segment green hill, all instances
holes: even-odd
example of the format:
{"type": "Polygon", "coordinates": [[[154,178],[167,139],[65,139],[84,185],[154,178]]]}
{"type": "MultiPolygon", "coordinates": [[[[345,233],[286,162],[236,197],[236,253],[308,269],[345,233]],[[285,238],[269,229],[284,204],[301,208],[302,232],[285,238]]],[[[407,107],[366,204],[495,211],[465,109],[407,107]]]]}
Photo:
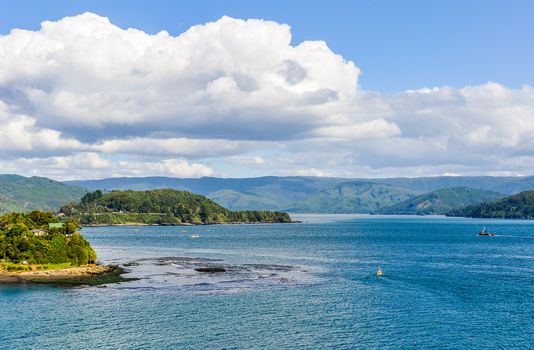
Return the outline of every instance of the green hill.
{"type": "Polygon", "coordinates": [[[336,213],[369,213],[376,212],[379,208],[403,201],[413,197],[419,192],[394,186],[369,182],[362,182],[358,181],[341,183],[335,186],[319,192],[310,196],[306,199],[290,206],[286,210],[292,212],[336,213]]]}
{"type": "Polygon", "coordinates": [[[108,224],[204,224],[241,222],[248,223],[265,223],[292,222],[287,213],[264,211],[230,211],[204,196],[184,191],[168,189],[159,189],[146,191],[120,190],[110,192],[105,194],[98,190],[85,195],[78,204],[67,205],[61,208],[61,212],[69,217],[78,219],[83,225],[108,224]]]}
{"type": "Polygon", "coordinates": [[[456,216],[480,218],[496,218],[519,219],[534,219],[534,191],[525,191],[499,200],[472,205],[468,206],[464,208],[451,211],[447,215],[452,216],[456,216]]]}
{"type": "Polygon", "coordinates": [[[381,209],[379,213],[388,214],[415,214],[420,215],[445,214],[453,209],[464,207],[469,205],[503,197],[504,195],[495,192],[465,187],[450,188],[442,189],[423,194],[407,200],[381,209]]]}
{"type": "Polygon", "coordinates": [[[391,201],[386,194],[383,202],[377,193],[378,200],[371,195],[367,197],[366,191],[356,191],[351,195],[345,196],[345,191],[338,189],[348,183],[372,183],[378,186],[389,186],[398,189],[413,196],[447,188],[466,187],[502,193],[509,195],[534,188],[534,176],[524,177],[499,177],[481,176],[477,177],[449,176],[410,178],[380,178],[358,179],[315,177],[286,177],[267,176],[255,178],[220,178],[206,177],[195,179],[159,177],[118,178],[72,181],[67,183],[92,190],[145,190],[166,188],[184,190],[204,195],[232,210],[283,210],[294,209],[299,212],[329,212],[328,210],[344,213],[373,211],[377,206],[372,202],[378,202],[380,207],[393,205],[411,197],[393,195],[391,201]],[[341,205],[335,201],[342,202],[346,205],[341,205]],[[357,205],[358,200],[363,204],[357,205]],[[325,198],[324,203],[319,200],[325,198]]]}
{"type": "Polygon", "coordinates": [[[32,177],[28,178],[17,175],[0,175],[0,213],[15,211],[26,212],[33,210],[55,211],[65,204],[77,200],[86,193],[86,190],[79,187],[72,186],[42,177],[32,177]]]}

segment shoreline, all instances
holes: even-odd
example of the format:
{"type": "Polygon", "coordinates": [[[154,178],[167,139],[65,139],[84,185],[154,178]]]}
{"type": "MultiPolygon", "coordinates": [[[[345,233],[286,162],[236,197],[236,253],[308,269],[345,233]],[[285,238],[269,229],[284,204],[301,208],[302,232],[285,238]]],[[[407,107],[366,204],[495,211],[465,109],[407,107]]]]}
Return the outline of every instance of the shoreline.
{"type": "Polygon", "coordinates": [[[48,270],[39,270],[16,272],[4,271],[0,270],[0,285],[5,284],[44,284],[60,286],[91,286],[123,282],[133,280],[130,278],[125,278],[120,276],[125,272],[123,268],[115,265],[85,265],[87,266],[64,268],[66,269],[48,270]]]}
{"type": "Polygon", "coordinates": [[[182,223],[178,224],[170,223],[157,224],[135,223],[108,224],[83,224],[82,227],[100,227],[123,226],[177,226],[175,227],[182,226],[202,226],[225,225],[250,225],[273,224],[283,224],[302,223],[302,221],[293,221],[289,222],[233,222],[211,223],[200,223],[196,224],[192,223],[182,223]]]}

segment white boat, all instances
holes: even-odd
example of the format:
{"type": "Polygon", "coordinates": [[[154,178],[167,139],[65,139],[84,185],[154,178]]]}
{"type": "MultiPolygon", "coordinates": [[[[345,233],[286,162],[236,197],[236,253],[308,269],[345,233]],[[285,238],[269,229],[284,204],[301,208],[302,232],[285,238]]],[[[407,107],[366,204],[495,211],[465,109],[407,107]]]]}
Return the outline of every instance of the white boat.
{"type": "Polygon", "coordinates": [[[199,238],[200,236],[199,235],[195,233],[196,234],[191,235],[191,238],[195,239],[193,238],[199,238]]]}

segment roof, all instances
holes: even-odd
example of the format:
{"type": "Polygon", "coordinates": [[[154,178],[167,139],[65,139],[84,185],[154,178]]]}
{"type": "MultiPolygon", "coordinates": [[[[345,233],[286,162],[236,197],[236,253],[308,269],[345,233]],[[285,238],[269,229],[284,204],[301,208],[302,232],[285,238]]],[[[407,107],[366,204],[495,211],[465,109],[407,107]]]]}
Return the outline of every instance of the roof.
{"type": "Polygon", "coordinates": [[[48,225],[50,229],[57,228],[63,228],[64,226],[64,224],[62,223],[49,223],[48,225]]]}

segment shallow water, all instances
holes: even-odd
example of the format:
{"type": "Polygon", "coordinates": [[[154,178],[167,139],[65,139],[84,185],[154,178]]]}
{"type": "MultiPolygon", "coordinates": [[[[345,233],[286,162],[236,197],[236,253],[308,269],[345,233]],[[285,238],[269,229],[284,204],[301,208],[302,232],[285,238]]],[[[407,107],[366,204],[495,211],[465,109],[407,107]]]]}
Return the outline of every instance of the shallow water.
{"type": "Polygon", "coordinates": [[[121,348],[193,348],[197,349],[304,348],[534,348],[534,223],[523,221],[453,219],[449,218],[357,216],[298,216],[304,224],[199,226],[195,227],[129,227],[85,228],[84,233],[96,249],[102,262],[126,265],[131,277],[139,277],[138,281],[102,287],[62,288],[39,286],[0,286],[0,348],[114,349],[121,348]],[[485,225],[498,237],[479,237],[475,234],[485,225]],[[196,268],[217,267],[226,270],[219,273],[198,272],[196,268]],[[385,272],[383,277],[374,276],[379,264],[385,272]],[[196,232],[200,238],[190,238],[196,232]]]}

